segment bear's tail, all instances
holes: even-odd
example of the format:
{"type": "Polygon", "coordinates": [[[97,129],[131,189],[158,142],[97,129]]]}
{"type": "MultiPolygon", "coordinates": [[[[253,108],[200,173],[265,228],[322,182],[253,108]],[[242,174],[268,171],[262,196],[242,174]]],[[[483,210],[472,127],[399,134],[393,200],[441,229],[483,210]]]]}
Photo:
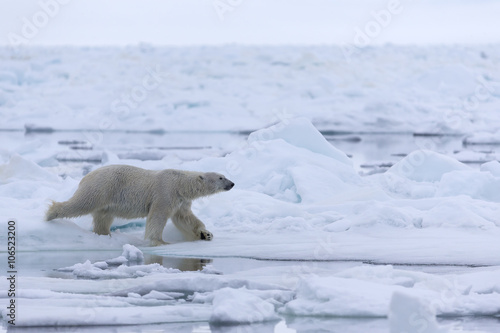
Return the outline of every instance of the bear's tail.
{"type": "Polygon", "coordinates": [[[61,203],[53,201],[52,202],[47,211],[45,216],[45,220],[48,221],[61,217],[62,217],[61,210],[61,203]]]}

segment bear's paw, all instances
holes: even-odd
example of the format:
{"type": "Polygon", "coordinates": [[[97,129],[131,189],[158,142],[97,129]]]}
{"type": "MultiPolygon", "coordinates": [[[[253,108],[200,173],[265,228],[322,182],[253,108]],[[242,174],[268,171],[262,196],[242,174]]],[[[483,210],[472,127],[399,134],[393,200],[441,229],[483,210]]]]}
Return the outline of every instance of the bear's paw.
{"type": "Polygon", "coordinates": [[[202,240],[211,241],[213,238],[213,234],[210,232],[206,230],[201,230],[200,233],[200,239],[202,240]]]}

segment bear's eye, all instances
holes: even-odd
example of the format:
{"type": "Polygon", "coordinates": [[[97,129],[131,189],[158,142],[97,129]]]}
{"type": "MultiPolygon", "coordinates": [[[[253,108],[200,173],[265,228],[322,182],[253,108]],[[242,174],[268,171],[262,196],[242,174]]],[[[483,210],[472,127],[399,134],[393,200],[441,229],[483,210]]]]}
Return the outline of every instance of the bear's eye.
{"type": "Polygon", "coordinates": [[[224,178],[220,177],[218,178],[221,180],[224,178]]]}

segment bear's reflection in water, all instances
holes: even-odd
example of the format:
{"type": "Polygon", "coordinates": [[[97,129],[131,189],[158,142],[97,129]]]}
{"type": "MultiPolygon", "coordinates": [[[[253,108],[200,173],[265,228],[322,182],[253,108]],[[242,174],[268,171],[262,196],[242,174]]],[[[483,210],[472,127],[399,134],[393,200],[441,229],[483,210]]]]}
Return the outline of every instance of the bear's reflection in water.
{"type": "Polygon", "coordinates": [[[144,254],[144,264],[150,264],[157,263],[167,268],[171,268],[178,269],[182,271],[196,271],[201,270],[208,264],[212,263],[212,259],[204,258],[193,258],[171,257],[167,257],[156,255],[148,254],[144,254]]]}

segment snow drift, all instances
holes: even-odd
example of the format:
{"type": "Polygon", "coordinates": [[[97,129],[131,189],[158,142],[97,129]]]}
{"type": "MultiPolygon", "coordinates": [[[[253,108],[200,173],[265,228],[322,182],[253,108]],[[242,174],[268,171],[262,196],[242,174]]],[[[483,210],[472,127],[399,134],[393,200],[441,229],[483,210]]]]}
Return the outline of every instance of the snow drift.
{"type": "MultiPolygon", "coordinates": [[[[219,325],[275,321],[280,315],[350,317],[385,317],[392,311],[391,298],[400,292],[421,297],[428,303],[438,302],[437,316],[475,315],[493,316],[500,312],[498,267],[475,273],[440,275],[397,269],[389,265],[374,266],[366,265],[337,272],[317,271],[305,262],[301,273],[258,274],[244,271],[226,275],[209,274],[217,269],[195,272],[182,272],[142,262],[142,253],[189,256],[233,256],[270,259],[323,260],[349,260],[401,264],[499,265],[500,244],[499,200],[494,187],[500,180],[492,163],[479,170],[474,170],[444,155],[427,151],[417,151],[404,158],[386,173],[365,177],[359,176],[344,153],[329,145],[308,119],[294,118],[251,134],[247,143],[223,157],[208,157],[188,162],[178,161],[176,167],[192,170],[223,172],[237,184],[232,191],[195,202],[192,208],[215,234],[213,242],[180,242],[150,249],[143,241],[143,219],[132,227],[115,230],[110,236],[97,236],[90,231],[91,216],[51,223],[42,220],[49,199],[64,200],[71,196],[80,179],[69,177],[63,179],[13,150],[0,166],[0,211],[14,213],[19,225],[19,250],[60,250],[123,249],[122,256],[95,262],[88,261],[61,268],[79,279],[58,283],[54,278],[24,277],[19,286],[19,300],[27,310],[19,318],[20,325],[103,325],[195,321],[207,321],[219,325]],[[447,292],[451,298],[443,300],[443,292],[447,292]]],[[[173,167],[169,160],[155,160],[146,164],[157,169],[173,167]]],[[[0,300],[3,319],[5,315],[5,298],[0,300]]],[[[0,279],[0,289],[6,289],[6,279],[0,279]]],[[[411,300],[396,298],[397,302],[411,304],[411,300]]],[[[167,240],[173,230],[167,228],[164,235],[167,240]]]]}

